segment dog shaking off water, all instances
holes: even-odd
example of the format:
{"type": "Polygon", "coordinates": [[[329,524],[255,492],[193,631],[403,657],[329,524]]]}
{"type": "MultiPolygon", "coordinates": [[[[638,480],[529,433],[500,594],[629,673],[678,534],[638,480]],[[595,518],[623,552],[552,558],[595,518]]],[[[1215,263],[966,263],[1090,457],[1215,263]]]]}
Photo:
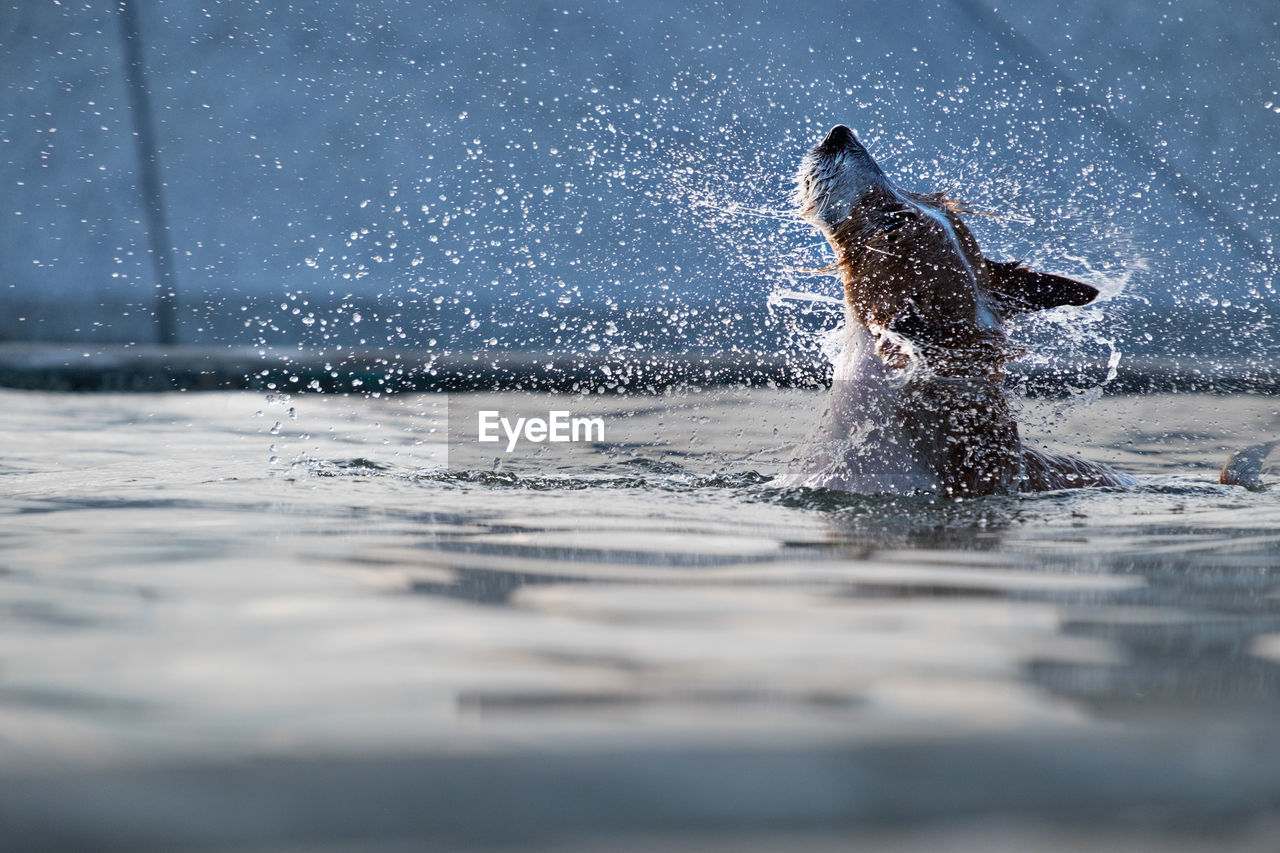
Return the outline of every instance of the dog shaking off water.
{"type": "Polygon", "coordinates": [[[800,214],[821,231],[831,245],[844,290],[848,337],[835,365],[833,388],[812,444],[801,448],[780,483],[870,493],[929,492],[954,497],[1090,486],[1133,485],[1133,479],[1110,468],[1072,456],[1048,454],[1024,447],[1003,384],[1005,365],[1014,355],[1003,329],[1004,320],[1021,313],[1092,302],[1099,292],[1089,285],[986,258],[959,216],[962,206],[940,194],[922,195],[896,188],[848,127],[837,126],[805,156],[797,176],[800,214]]]}

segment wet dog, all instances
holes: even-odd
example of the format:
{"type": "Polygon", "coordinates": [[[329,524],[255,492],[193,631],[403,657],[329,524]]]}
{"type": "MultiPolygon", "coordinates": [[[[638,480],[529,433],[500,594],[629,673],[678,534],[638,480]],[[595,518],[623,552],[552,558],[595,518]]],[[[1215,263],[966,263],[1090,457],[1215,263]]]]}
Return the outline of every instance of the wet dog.
{"type": "Polygon", "coordinates": [[[1005,321],[1020,313],[1089,304],[1100,292],[1088,284],[986,258],[960,216],[966,208],[941,194],[918,194],[895,187],[849,128],[838,125],[804,157],[798,173],[797,199],[800,214],[823,234],[836,255],[832,269],[842,279],[848,337],[836,363],[833,386],[814,441],[800,449],[779,482],[868,493],[929,493],[958,497],[1091,486],[1131,486],[1136,480],[1107,466],[1068,455],[1049,454],[1023,446],[1004,382],[1006,365],[1015,355],[1004,330],[1005,321]]]}

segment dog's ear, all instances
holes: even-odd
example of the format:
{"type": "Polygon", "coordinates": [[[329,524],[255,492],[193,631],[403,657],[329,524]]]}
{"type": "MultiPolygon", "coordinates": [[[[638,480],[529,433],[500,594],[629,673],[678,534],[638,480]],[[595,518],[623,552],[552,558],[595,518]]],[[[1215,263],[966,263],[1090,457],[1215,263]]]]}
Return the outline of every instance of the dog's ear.
{"type": "Polygon", "coordinates": [[[988,261],[992,290],[991,296],[1005,317],[1067,305],[1080,306],[1090,303],[1099,296],[1099,290],[1089,285],[1056,275],[1036,272],[1022,267],[1017,261],[1004,263],[988,261]]]}

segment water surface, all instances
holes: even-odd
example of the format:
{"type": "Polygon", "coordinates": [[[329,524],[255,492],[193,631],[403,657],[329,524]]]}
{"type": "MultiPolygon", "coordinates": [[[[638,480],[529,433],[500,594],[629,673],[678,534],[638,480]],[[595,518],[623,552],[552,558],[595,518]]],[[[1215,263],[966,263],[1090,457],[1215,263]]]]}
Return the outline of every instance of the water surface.
{"type": "MultiPolygon", "coordinates": [[[[688,751],[788,763],[801,777],[838,755],[843,767],[880,768],[868,786],[882,797],[803,814],[773,763],[758,773],[764,789],[741,800],[746,818],[711,803],[680,820],[636,817],[635,831],[668,830],[719,815],[740,829],[761,818],[752,796],[777,804],[777,829],[988,814],[1072,822],[1079,812],[1252,821],[1280,804],[1280,780],[1254,757],[1277,752],[1274,723],[1280,703],[1280,494],[1215,485],[1227,450],[1280,432],[1274,399],[1178,394],[1026,405],[1027,438],[1110,462],[1144,478],[1143,486],[951,502],[777,489],[770,482],[815,417],[819,392],[759,389],[644,397],[605,395],[563,399],[620,425],[604,443],[515,460],[448,456],[446,415],[511,404],[508,394],[265,398],[258,394],[82,395],[0,392],[0,513],[0,780],[31,838],[48,828],[29,807],[84,792],[85,779],[141,778],[129,828],[152,819],[156,788],[235,791],[254,771],[219,787],[200,773],[253,761],[320,762],[334,776],[360,777],[349,762],[454,759],[565,761],[614,756],[586,774],[595,789],[633,803],[635,779],[675,778],[688,751]],[[932,784],[981,755],[980,792],[950,810],[932,784]],[[655,752],[670,759],[644,771],[634,763],[655,752]],[[32,795],[31,779],[47,780],[50,792],[32,795]]],[[[232,843],[187,821],[184,844],[232,843]]],[[[63,825],[103,829],[91,808],[63,825]]],[[[148,845],[121,829],[122,846],[148,845]]]]}

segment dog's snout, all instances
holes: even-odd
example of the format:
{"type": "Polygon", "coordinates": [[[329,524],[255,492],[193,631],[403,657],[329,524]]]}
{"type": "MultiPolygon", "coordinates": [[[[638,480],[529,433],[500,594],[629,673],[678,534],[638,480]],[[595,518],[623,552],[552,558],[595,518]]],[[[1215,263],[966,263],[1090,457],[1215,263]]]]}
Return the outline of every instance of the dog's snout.
{"type": "Polygon", "coordinates": [[[855,141],[855,136],[851,129],[844,125],[836,125],[829,132],[821,144],[823,148],[836,149],[843,148],[848,146],[855,141]]]}

